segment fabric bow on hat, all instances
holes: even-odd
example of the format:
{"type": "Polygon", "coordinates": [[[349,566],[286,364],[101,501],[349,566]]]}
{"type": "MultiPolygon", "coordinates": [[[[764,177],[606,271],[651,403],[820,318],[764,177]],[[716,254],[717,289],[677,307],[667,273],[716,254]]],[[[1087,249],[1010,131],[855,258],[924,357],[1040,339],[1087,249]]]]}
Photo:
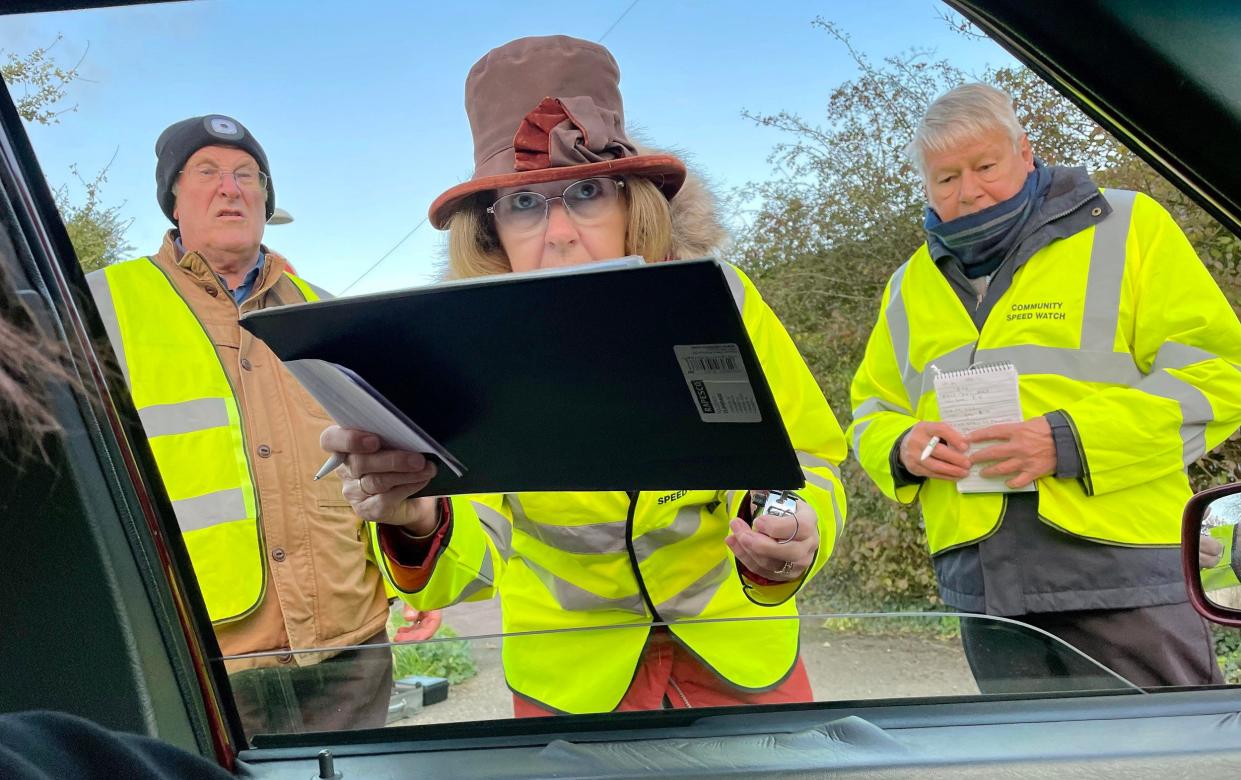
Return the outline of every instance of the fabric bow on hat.
{"type": "Polygon", "coordinates": [[[527,171],[592,163],[632,156],[637,151],[625,139],[622,116],[617,112],[599,107],[590,96],[564,98],[546,97],[523,119],[514,138],[515,171],[527,171]]]}

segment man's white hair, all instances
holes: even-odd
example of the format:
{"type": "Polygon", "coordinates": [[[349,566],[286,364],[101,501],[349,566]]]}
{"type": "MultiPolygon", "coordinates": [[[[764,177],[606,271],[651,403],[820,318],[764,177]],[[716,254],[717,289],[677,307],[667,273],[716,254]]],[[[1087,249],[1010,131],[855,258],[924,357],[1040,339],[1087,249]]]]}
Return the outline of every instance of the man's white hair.
{"type": "Polygon", "coordinates": [[[975,141],[984,135],[1000,130],[1006,133],[1015,149],[1019,149],[1025,133],[1015,114],[1011,97],[1003,91],[985,83],[969,83],[957,87],[938,97],[928,108],[904,152],[926,182],[927,172],[924,161],[927,154],[944,152],[963,142],[975,141]]]}

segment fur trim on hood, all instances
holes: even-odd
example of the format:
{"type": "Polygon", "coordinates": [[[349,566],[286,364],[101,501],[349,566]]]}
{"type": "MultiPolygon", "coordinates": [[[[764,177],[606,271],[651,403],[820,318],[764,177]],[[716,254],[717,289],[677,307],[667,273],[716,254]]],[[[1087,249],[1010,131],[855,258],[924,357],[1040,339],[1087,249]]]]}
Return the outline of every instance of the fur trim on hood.
{"type": "Polygon", "coordinates": [[[678,259],[691,259],[710,256],[718,258],[731,239],[719,218],[717,201],[703,177],[697,173],[686,155],[677,150],[664,151],[638,144],[637,149],[639,154],[672,154],[686,163],[688,170],[687,177],[681,189],[670,201],[672,228],[672,257],[678,259]]]}

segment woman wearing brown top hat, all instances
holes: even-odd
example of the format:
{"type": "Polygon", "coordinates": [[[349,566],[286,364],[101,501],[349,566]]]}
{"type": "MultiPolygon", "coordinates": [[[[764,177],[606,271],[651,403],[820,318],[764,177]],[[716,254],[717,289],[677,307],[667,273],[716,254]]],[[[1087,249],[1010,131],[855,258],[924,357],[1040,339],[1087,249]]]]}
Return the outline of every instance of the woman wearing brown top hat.
{"type": "MultiPolygon", "coordinates": [[[[375,452],[376,441],[363,432],[329,428],[322,438],[326,449],[347,453],[345,495],[364,519],[407,517],[406,530],[379,526],[376,534],[382,567],[402,597],[421,610],[502,594],[504,668],[518,715],[810,700],[811,692],[798,652],[795,595],[828,558],[845,519],[845,498],[837,470],[847,451],[841,429],[785,330],[745,276],[729,265],[725,270],[807,479],[792,515],[762,515],[749,524],[748,486],[659,493],[535,493],[406,500],[417,487],[397,451],[375,452]],[[610,626],[607,630],[512,636],[513,632],[610,626]],[[781,617],[791,619],[704,623],[695,619],[781,617]]],[[[617,64],[605,48],[567,36],[515,40],[488,53],[472,69],[466,83],[466,104],[474,136],[476,169],[472,179],[441,194],[429,210],[432,225],[449,231],[451,277],[518,272],[640,254],[649,262],[710,255],[724,239],[710,196],[674,155],[641,151],[626,137],[617,64]]]]}

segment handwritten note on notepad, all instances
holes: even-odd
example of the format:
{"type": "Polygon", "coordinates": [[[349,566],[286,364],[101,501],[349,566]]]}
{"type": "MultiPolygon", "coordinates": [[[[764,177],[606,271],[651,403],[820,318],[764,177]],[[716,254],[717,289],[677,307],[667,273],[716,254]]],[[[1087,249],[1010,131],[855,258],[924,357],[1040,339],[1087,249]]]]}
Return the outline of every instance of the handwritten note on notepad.
{"type": "MultiPolygon", "coordinates": [[[[968,369],[936,374],[934,383],[941,419],[964,434],[993,425],[1019,422],[1023,419],[1020,404],[1017,371],[1011,363],[979,364],[968,369]]],[[[973,466],[969,475],[956,483],[960,493],[1007,492],[1033,492],[1035,488],[1033,484],[1020,489],[1009,488],[1005,483],[1005,478],[980,476],[983,464],[973,466]]],[[[971,444],[970,454],[985,447],[991,443],[971,444]]]]}

